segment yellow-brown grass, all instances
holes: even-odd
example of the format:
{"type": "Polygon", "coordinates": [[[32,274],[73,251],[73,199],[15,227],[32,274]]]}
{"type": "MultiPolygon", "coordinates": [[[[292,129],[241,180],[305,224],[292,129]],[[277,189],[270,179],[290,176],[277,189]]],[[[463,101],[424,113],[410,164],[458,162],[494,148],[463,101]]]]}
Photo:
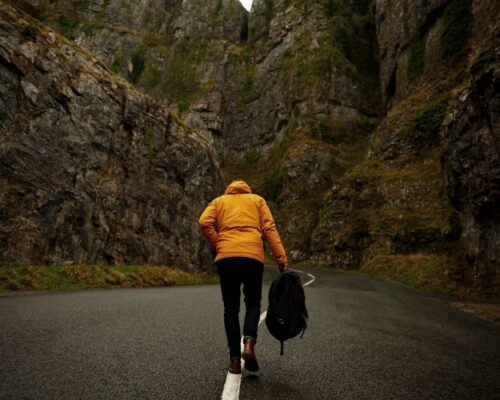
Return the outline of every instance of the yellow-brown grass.
{"type": "Polygon", "coordinates": [[[11,290],[71,290],[87,288],[146,287],[216,283],[218,279],[215,274],[201,271],[184,271],[166,266],[150,265],[123,265],[119,266],[99,265],[53,265],[49,266],[12,264],[0,266],[0,290],[6,291],[11,290]]]}

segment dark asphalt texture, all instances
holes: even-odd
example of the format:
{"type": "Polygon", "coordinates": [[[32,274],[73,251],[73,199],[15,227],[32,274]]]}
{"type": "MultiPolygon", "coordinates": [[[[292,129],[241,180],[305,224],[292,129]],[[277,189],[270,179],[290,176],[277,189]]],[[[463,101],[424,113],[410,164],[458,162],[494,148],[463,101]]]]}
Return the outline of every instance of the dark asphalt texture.
{"type": "MultiPolygon", "coordinates": [[[[76,292],[12,294],[0,295],[0,399],[221,399],[228,361],[225,338],[220,290],[217,285],[201,286],[142,289],[93,290],[76,292]]],[[[452,299],[420,292],[393,283],[352,274],[312,270],[317,280],[305,289],[310,323],[303,339],[294,339],[286,343],[284,356],[279,356],[279,342],[272,338],[262,323],[256,348],[261,367],[260,378],[242,377],[240,399],[487,399],[500,399],[500,326],[454,309],[449,304],[452,299]]],[[[263,311],[267,306],[267,291],[275,269],[267,268],[265,276],[263,311]]],[[[302,274],[304,284],[309,278],[302,274]]]]}

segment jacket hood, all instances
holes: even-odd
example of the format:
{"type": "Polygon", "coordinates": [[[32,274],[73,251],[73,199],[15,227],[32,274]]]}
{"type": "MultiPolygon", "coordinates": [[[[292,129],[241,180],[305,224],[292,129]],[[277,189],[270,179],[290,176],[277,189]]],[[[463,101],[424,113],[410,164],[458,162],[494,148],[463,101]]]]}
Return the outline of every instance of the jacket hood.
{"type": "Polygon", "coordinates": [[[245,182],[241,180],[237,180],[239,181],[233,181],[227,188],[225,192],[225,194],[237,194],[252,193],[250,186],[245,182]]]}

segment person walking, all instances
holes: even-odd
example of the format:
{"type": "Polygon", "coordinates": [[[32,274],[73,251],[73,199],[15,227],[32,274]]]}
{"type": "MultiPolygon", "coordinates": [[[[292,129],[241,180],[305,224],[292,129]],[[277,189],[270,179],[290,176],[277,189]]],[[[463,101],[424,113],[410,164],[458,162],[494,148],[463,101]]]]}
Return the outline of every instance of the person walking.
{"type": "Polygon", "coordinates": [[[224,322],[230,356],[229,373],[241,374],[241,357],[245,362],[245,370],[252,373],[257,373],[259,369],[254,347],[256,343],[260,314],[264,260],[264,239],[269,245],[273,257],[281,271],[287,270],[287,257],[274,222],[271,212],[264,198],[252,193],[250,186],[241,179],[230,183],[223,195],[213,200],[203,212],[198,222],[202,233],[216,253],[214,262],[217,267],[224,306],[224,322]],[[246,310],[243,329],[244,350],[242,355],[240,343],[241,338],[239,318],[241,284],[243,284],[243,291],[246,310]]]}

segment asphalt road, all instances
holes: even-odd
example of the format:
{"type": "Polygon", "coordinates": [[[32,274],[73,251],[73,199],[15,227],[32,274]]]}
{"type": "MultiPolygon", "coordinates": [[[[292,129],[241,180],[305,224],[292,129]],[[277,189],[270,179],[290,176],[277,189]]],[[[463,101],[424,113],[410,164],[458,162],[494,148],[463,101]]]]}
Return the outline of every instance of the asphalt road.
{"type": "MultiPolygon", "coordinates": [[[[143,289],[92,290],[79,292],[2,295],[0,301],[0,399],[220,399],[225,380],[228,361],[223,325],[222,302],[218,285],[143,289]]],[[[500,399],[500,327],[454,309],[449,304],[449,298],[421,293],[392,283],[351,274],[311,270],[317,279],[305,289],[311,321],[303,339],[294,339],[286,343],[284,356],[279,356],[279,343],[270,336],[263,323],[256,350],[261,366],[260,378],[242,377],[240,395],[241,399],[500,399]]],[[[266,271],[263,307],[267,307],[267,291],[274,269],[266,271]]]]}

